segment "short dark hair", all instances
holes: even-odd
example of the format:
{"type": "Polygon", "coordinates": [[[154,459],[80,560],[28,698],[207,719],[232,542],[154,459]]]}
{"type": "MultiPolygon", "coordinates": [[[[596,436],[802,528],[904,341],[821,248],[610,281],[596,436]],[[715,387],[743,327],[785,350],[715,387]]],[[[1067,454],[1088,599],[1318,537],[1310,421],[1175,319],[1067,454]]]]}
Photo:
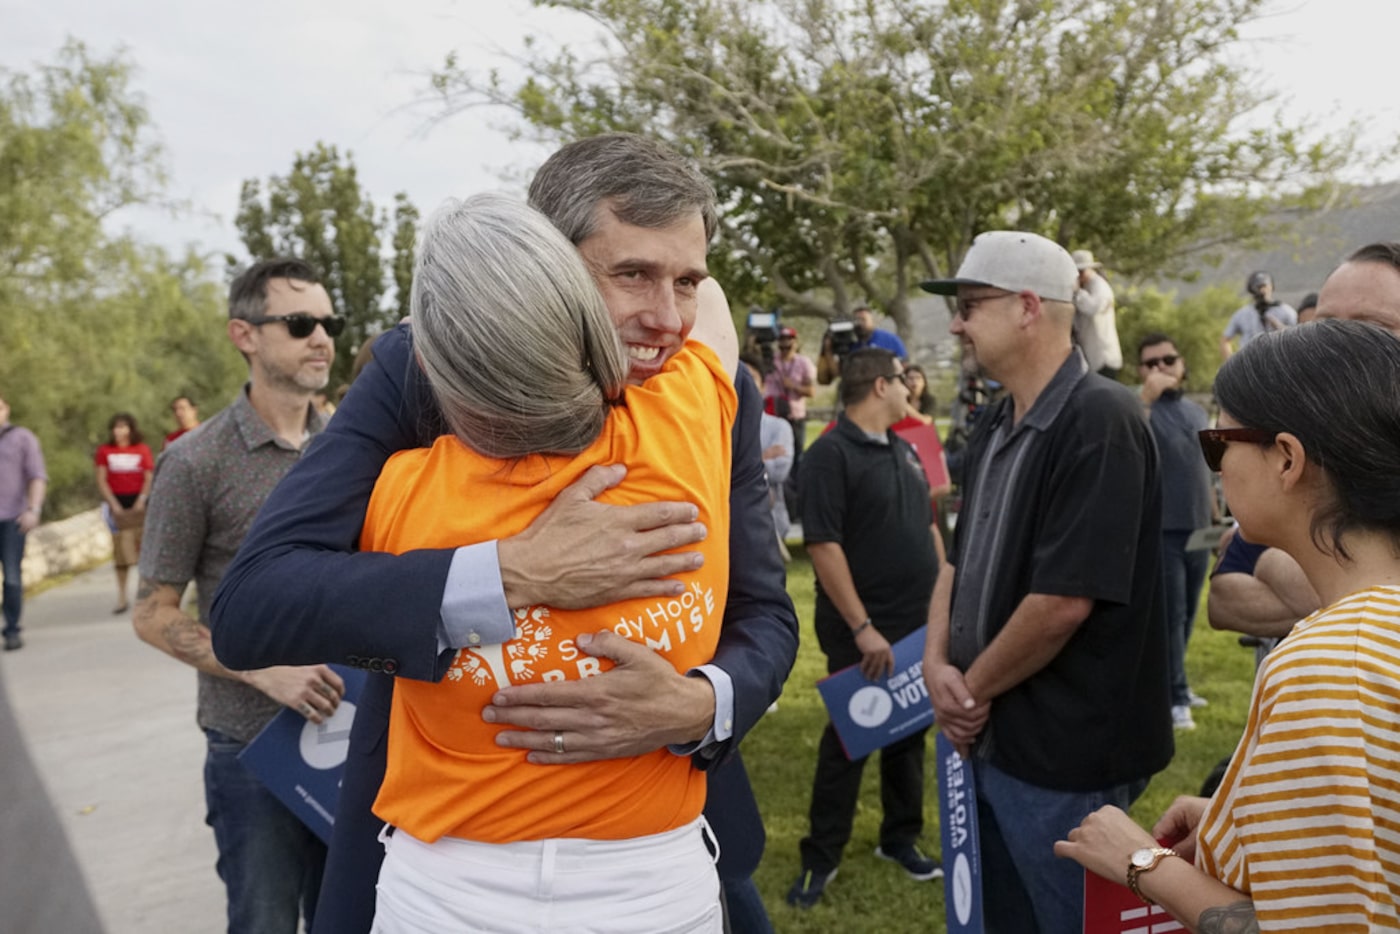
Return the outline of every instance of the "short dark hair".
{"type": "Polygon", "coordinates": [[[144,439],[135,417],[127,412],[118,412],[109,419],[108,428],[108,444],[116,444],[114,429],[117,424],[125,423],[129,429],[129,444],[135,444],[142,443],[144,439]]]}
{"type": "Polygon", "coordinates": [[[1316,308],[1318,301],[1318,292],[1311,292],[1304,297],[1298,306],[1296,310],[1301,313],[1311,308],[1316,308]]]}
{"type": "Polygon", "coordinates": [[[552,154],[536,173],[527,191],[530,205],[544,214],[576,246],[595,232],[599,205],[607,202],[619,220],[638,227],[657,229],[669,226],[697,213],[702,217],[707,244],[719,226],[715,189],[697,167],[674,149],[655,140],[630,133],[608,133],[571,142],[552,154]]]}
{"type": "Polygon", "coordinates": [[[182,400],[186,401],[188,403],[193,407],[197,408],[197,405],[190,395],[182,393],[171,399],[170,406],[172,407],[177,403],[182,400]]]}
{"type": "Polygon", "coordinates": [[[1400,272],[1400,242],[1394,241],[1379,241],[1361,247],[1347,257],[1346,262],[1388,264],[1400,272]]]}
{"type": "Polygon", "coordinates": [[[256,262],[233,280],[229,292],[229,319],[245,319],[260,317],[266,311],[268,281],[275,279],[284,279],[316,285],[321,282],[319,274],[310,264],[300,259],[288,257],[275,257],[256,262]]]}
{"type": "Polygon", "coordinates": [[[1329,482],[1331,498],[1316,509],[1311,526],[1312,541],[1319,549],[1344,559],[1349,557],[1342,539],[1351,530],[1382,531],[1400,550],[1400,488],[1394,480],[1400,472],[1400,400],[1394,389],[1400,382],[1400,339],[1374,324],[1347,320],[1326,319],[1257,337],[1224,364],[1216,377],[1215,393],[1221,407],[1243,426],[1272,433],[1289,432],[1298,437],[1309,459],[1318,464],[1329,482]],[[1279,392],[1280,373],[1287,373],[1291,391],[1279,392]]]}
{"type": "Polygon", "coordinates": [[[841,364],[841,377],[840,390],[841,402],[848,407],[868,398],[878,378],[890,376],[897,358],[891,351],[881,348],[865,348],[849,354],[841,364]]]}
{"type": "Polygon", "coordinates": [[[1152,332],[1142,337],[1139,342],[1138,347],[1138,358],[1140,363],[1142,352],[1148,347],[1163,343],[1170,343],[1175,347],[1177,346],[1176,341],[1170,336],[1160,332],[1152,332]]]}

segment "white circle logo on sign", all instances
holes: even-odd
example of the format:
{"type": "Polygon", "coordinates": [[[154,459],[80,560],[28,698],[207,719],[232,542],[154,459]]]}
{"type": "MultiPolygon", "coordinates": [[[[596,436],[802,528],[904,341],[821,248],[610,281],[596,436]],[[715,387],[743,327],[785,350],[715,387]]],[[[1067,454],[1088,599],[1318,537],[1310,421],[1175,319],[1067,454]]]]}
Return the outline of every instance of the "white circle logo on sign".
{"type": "Polygon", "coordinates": [[[848,704],[848,712],[852,720],[858,725],[865,728],[876,728],[885,723],[890,717],[893,707],[892,699],[886,690],[878,686],[871,685],[860,688],[852,695],[848,704]]]}
{"type": "Polygon", "coordinates": [[[307,721],[300,734],[299,748],[304,761],[313,768],[323,770],[335,768],[347,759],[351,727],[355,713],[355,705],[347,701],[340,704],[332,716],[320,724],[307,721]]]}
{"type": "Polygon", "coordinates": [[[959,924],[967,924],[970,919],[972,908],[972,883],[970,863],[965,853],[957,853],[955,860],[951,879],[955,914],[959,924]]]}

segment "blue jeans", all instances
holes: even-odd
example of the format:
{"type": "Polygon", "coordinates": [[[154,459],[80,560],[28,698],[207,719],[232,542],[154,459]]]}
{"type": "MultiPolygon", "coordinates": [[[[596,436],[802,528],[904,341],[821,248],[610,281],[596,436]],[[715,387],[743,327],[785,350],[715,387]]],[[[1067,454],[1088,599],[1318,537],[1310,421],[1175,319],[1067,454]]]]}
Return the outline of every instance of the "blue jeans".
{"type": "Polygon", "coordinates": [[[1187,551],[1185,547],[1192,533],[1188,531],[1163,531],[1162,536],[1162,549],[1161,556],[1169,639],[1169,668],[1171,705],[1186,706],[1190,704],[1190,693],[1185,670],[1185,657],[1209,563],[1210,550],[1187,551]]]}
{"type": "Polygon", "coordinates": [[[0,594],[0,602],[3,606],[4,634],[18,633],[23,600],[23,587],[21,577],[21,568],[26,536],[19,531],[18,519],[0,521],[0,571],[3,575],[3,590],[0,594]]]}
{"type": "Polygon", "coordinates": [[[975,771],[982,864],[985,929],[989,934],[1081,934],[1083,923],[1083,869],[1072,860],[1057,858],[1052,845],[1065,837],[1085,816],[1104,805],[1113,804],[1125,810],[1147,786],[1146,779],[1093,792],[1066,792],[1040,788],[1017,779],[984,762],[976,762],[975,771]]]}
{"type": "Polygon", "coordinates": [[[214,829],[218,851],[217,870],[228,891],[228,934],[297,934],[299,915],[303,915],[310,931],[326,853],[325,844],[253,776],[236,758],[245,745],[217,731],[206,729],[207,753],[204,773],[208,824],[214,829]]]}
{"type": "Polygon", "coordinates": [[[751,877],[740,881],[721,879],[721,886],[728,926],[727,930],[734,934],[773,934],[772,924],[756,886],[751,877]]]}

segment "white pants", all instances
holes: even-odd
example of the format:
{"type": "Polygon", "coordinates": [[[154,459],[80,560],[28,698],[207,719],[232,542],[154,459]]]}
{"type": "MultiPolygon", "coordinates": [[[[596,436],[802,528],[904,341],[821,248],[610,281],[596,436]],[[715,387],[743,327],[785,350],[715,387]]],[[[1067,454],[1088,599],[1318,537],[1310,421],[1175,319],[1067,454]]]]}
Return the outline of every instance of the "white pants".
{"type": "Polygon", "coordinates": [[[661,834],[623,840],[554,839],[490,845],[446,836],[429,845],[400,830],[384,838],[386,850],[377,888],[377,909],[371,934],[448,934],[452,932],[491,932],[495,934],[525,934],[542,931],[599,934],[719,934],[722,930],[718,877],[702,836],[708,830],[702,818],[687,826],[661,834]]]}

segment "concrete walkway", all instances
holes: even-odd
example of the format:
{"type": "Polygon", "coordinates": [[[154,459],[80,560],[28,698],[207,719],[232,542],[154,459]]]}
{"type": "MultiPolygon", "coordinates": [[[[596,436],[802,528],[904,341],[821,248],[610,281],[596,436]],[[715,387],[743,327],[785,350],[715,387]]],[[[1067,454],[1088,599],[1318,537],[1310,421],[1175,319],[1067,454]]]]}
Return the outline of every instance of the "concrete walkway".
{"type": "Polygon", "coordinates": [[[169,932],[215,934],[225,930],[225,896],[215,870],[216,855],[212,832],[204,823],[202,772],[205,740],[195,723],[195,673],[139,640],[132,629],[129,614],[114,617],[115,581],[110,563],[27,601],[23,617],[25,648],[0,655],[13,707],[76,853],[110,934],[169,932]]]}

